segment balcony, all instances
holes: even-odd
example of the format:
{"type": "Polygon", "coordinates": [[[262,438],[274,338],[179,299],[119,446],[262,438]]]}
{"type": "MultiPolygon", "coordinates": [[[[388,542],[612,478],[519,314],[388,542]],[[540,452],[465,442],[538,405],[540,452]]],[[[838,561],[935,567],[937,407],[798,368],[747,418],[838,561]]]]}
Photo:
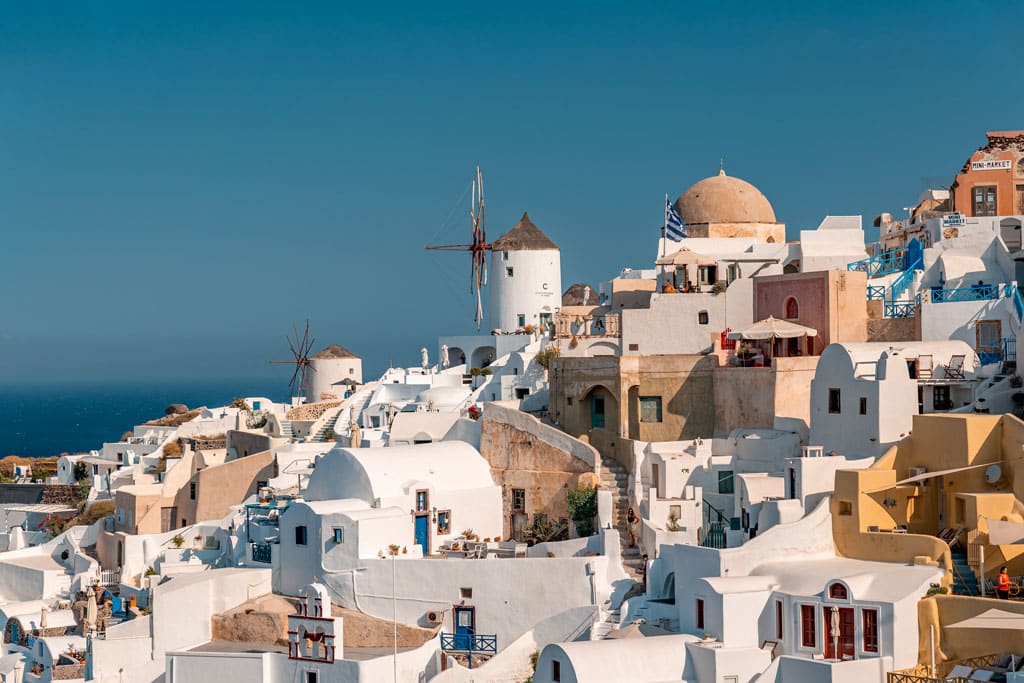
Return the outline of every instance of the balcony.
{"type": "Polygon", "coordinates": [[[447,633],[441,632],[441,647],[444,652],[461,653],[476,653],[493,655],[497,653],[497,635],[491,635],[460,633],[447,633]]]}
{"type": "Polygon", "coordinates": [[[616,338],[621,337],[620,314],[616,313],[581,316],[568,314],[557,314],[555,318],[555,329],[556,337],[561,339],[580,338],[616,338]]]}
{"type": "Polygon", "coordinates": [[[996,284],[978,284],[969,286],[950,289],[934,288],[930,289],[930,297],[931,303],[939,303],[973,301],[994,300],[1000,298],[1000,286],[996,284]]]}

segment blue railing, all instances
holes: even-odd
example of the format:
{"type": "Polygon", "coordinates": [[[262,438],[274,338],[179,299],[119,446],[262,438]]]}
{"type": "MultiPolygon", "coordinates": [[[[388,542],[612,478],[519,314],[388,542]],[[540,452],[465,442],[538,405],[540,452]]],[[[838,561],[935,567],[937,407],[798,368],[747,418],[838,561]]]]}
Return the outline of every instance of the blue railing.
{"type": "Polygon", "coordinates": [[[460,633],[447,633],[441,632],[441,649],[446,652],[459,652],[491,654],[497,654],[497,634],[491,635],[460,633]]]}
{"type": "Polygon", "coordinates": [[[890,301],[895,302],[898,298],[907,288],[914,279],[916,270],[923,269],[923,264],[919,258],[917,261],[905,270],[902,275],[891,283],[890,290],[890,301]]]}
{"type": "Polygon", "coordinates": [[[1016,362],[1016,338],[1004,338],[1002,341],[1002,356],[1004,362],[1016,362]]]}
{"type": "Polygon", "coordinates": [[[253,561],[267,564],[271,564],[272,560],[271,544],[267,543],[252,543],[252,557],[253,561]]]}
{"type": "Polygon", "coordinates": [[[883,285],[868,285],[867,290],[867,300],[884,300],[886,287],[883,285]]]}
{"type": "Polygon", "coordinates": [[[915,301],[893,301],[884,305],[884,318],[896,318],[915,317],[916,305],[915,301]]]}
{"type": "Polygon", "coordinates": [[[902,271],[906,269],[906,250],[900,249],[882,253],[876,256],[849,263],[847,267],[848,271],[867,273],[868,277],[875,277],[902,271]]]}
{"type": "Polygon", "coordinates": [[[1013,289],[1012,299],[1019,321],[1024,322],[1024,300],[1018,287],[1014,286],[1013,289]]]}
{"type": "Polygon", "coordinates": [[[934,303],[957,302],[991,300],[999,298],[999,286],[996,284],[987,284],[983,285],[975,285],[950,289],[931,288],[931,301],[934,303]]]}

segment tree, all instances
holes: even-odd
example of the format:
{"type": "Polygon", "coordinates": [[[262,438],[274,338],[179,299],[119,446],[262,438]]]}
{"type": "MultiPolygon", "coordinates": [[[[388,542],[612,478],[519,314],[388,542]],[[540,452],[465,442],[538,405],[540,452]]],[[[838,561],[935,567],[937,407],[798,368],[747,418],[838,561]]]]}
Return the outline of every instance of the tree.
{"type": "Polygon", "coordinates": [[[569,514],[576,527],[577,533],[581,536],[589,536],[594,534],[594,521],[597,515],[597,488],[579,486],[567,492],[567,502],[569,514]]]}

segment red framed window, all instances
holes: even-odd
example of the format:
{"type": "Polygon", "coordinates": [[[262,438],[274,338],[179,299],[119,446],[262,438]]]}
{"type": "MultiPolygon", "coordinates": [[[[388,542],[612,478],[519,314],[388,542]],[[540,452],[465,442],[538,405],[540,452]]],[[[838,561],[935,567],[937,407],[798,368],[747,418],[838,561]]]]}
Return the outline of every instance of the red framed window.
{"type": "Polygon", "coordinates": [[[810,605],[801,605],[801,646],[811,648],[816,647],[816,612],[814,606],[810,605]]]}
{"type": "Polygon", "coordinates": [[[863,639],[863,650],[866,652],[875,653],[879,653],[878,622],[878,615],[877,610],[870,609],[864,609],[862,613],[863,639]]]}

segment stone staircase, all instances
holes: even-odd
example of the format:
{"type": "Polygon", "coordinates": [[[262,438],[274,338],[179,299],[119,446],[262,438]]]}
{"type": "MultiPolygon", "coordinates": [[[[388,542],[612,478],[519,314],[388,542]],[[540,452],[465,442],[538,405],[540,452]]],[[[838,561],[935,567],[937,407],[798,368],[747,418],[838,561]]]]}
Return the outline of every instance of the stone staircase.
{"type": "Polygon", "coordinates": [[[326,441],[328,431],[330,431],[336,435],[337,435],[337,421],[344,409],[339,406],[334,415],[326,420],[312,437],[311,441],[314,442],[321,443],[326,441]]]}
{"type": "Polygon", "coordinates": [[[591,640],[604,640],[613,631],[619,629],[621,625],[621,609],[607,610],[599,608],[599,616],[591,628],[590,637],[591,640]]]}
{"type": "Polygon", "coordinates": [[[287,420],[281,420],[280,423],[282,437],[290,439],[294,439],[291,422],[287,420]]]}
{"type": "Polygon", "coordinates": [[[976,596],[980,594],[977,578],[968,563],[967,557],[966,553],[953,551],[951,555],[954,571],[954,580],[952,588],[953,594],[960,595],[976,596]]]}
{"type": "Polygon", "coordinates": [[[620,536],[622,560],[623,566],[627,574],[635,581],[642,582],[642,564],[641,551],[639,547],[629,548],[630,539],[627,519],[629,504],[628,488],[629,474],[623,466],[615,459],[601,454],[601,489],[610,491],[612,495],[613,517],[613,523],[620,536]]]}

